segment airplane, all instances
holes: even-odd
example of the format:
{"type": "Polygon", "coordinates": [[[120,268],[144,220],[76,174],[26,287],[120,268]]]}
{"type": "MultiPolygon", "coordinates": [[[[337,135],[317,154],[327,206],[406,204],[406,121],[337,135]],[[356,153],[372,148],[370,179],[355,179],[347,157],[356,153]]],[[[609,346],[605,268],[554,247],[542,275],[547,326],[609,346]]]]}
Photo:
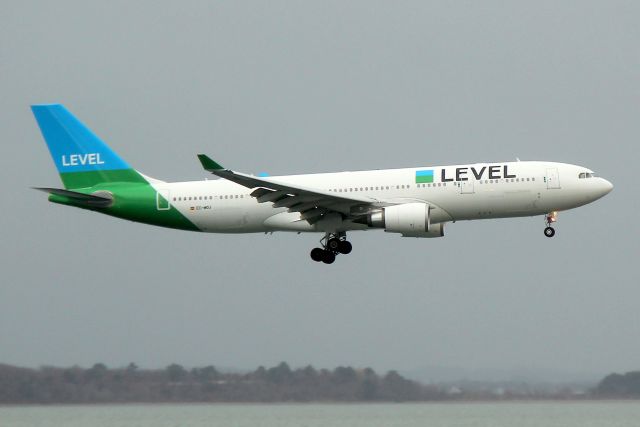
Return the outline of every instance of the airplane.
{"type": "Polygon", "coordinates": [[[465,220],[492,219],[544,215],[544,236],[554,237],[558,212],[583,206],[605,196],[614,186],[588,168],[570,164],[542,161],[501,162],[443,166],[425,166],[410,168],[279,176],[252,175],[225,168],[204,154],[197,154],[202,167],[220,179],[184,182],[167,182],[149,177],[134,169],[61,104],[44,104],[31,107],[65,188],[35,188],[49,193],[48,200],[55,203],[81,208],[137,222],[176,229],[216,233],[270,233],[279,231],[323,233],[319,246],[310,251],[313,261],[332,264],[338,254],[349,254],[353,246],[347,239],[347,232],[379,229],[406,237],[435,238],[444,236],[445,224],[465,220]]]}

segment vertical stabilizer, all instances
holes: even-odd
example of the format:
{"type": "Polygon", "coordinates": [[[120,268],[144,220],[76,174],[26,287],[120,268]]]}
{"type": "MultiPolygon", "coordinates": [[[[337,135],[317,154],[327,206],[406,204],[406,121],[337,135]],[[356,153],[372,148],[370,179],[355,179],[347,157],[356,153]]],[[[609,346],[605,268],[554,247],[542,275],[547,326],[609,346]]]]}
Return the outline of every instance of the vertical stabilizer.
{"type": "Polygon", "coordinates": [[[146,182],[144,178],[125,161],[87,127],[82,123],[61,104],[51,104],[47,105],[32,105],[32,110],[64,185],[68,189],[91,187],[99,183],[112,182],[146,182]]]}

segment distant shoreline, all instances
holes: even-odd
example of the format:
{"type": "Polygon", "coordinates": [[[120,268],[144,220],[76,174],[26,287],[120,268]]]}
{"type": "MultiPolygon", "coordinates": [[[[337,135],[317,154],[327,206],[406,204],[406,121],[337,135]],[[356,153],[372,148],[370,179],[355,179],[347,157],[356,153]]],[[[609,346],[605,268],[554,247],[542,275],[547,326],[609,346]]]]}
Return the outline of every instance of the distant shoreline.
{"type": "Polygon", "coordinates": [[[110,403],[52,403],[48,404],[34,403],[28,403],[12,404],[0,403],[0,408],[70,407],[115,407],[138,406],[254,406],[332,406],[336,405],[345,406],[378,406],[382,405],[397,406],[424,405],[461,405],[476,404],[480,405],[487,404],[528,404],[561,403],[572,404],[583,403],[587,404],[592,403],[633,403],[640,404],[640,399],[632,399],[583,398],[585,399],[525,399],[503,400],[465,400],[402,402],[348,402],[340,401],[330,402],[326,401],[310,402],[190,402],[132,402],[110,403]]]}
{"type": "Polygon", "coordinates": [[[271,368],[259,367],[255,371],[243,373],[227,373],[218,371],[214,366],[188,369],[174,363],[163,369],[149,370],[141,369],[133,363],[121,368],[109,368],[99,362],[87,369],[76,366],[67,368],[45,367],[34,369],[0,364],[0,406],[105,405],[236,404],[321,404],[418,403],[533,402],[629,401],[640,398],[640,373],[612,374],[606,377],[593,389],[576,388],[570,385],[560,385],[548,388],[520,383],[423,384],[405,378],[396,371],[379,374],[370,368],[337,367],[333,370],[310,367],[291,369],[285,361],[271,368]]]}

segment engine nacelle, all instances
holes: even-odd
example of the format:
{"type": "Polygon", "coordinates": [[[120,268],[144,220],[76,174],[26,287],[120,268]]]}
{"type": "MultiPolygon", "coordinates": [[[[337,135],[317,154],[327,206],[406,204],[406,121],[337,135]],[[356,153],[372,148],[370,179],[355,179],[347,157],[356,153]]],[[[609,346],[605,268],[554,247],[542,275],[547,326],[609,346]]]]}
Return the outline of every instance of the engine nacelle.
{"type": "Polygon", "coordinates": [[[430,223],[429,205],[425,203],[408,203],[386,207],[379,211],[370,214],[367,219],[367,223],[370,227],[379,228],[384,228],[386,232],[400,233],[404,237],[416,237],[427,238],[440,237],[444,236],[444,224],[440,223],[432,225],[430,223]]]}
{"type": "Polygon", "coordinates": [[[431,224],[429,229],[430,230],[422,233],[402,233],[402,237],[430,238],[444,237],[444,223],[439,223],[437,224],[431,224]]]}

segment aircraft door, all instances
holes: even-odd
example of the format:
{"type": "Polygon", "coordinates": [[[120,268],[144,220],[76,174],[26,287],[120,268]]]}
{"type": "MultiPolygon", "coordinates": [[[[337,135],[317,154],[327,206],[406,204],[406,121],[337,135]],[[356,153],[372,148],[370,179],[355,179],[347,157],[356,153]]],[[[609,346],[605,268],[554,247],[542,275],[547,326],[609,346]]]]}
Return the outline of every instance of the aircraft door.
{"type": "Polygon", "coordinates": [[[562,188],[560,186],[558,170],[557,168],[547,168],[546,171],[546,177],[547,189],[558,189],[562,188]]]}
{"type": "Polygon", "coordinates": [[[472,194],[475,192],[474,187],[474,181],[470,180],[468,181],[460,181],[460,193],[463,194],[472,194]]]}
{"type": "Polygon", "coordinates": [[[157,210],[161,211],[162,210],[169,210],[170,208],[170,202],[169,204],[170,197],[170,193],[168,189],[158,189],[157,193],[156,194],[156,198],[157,210]]]}

